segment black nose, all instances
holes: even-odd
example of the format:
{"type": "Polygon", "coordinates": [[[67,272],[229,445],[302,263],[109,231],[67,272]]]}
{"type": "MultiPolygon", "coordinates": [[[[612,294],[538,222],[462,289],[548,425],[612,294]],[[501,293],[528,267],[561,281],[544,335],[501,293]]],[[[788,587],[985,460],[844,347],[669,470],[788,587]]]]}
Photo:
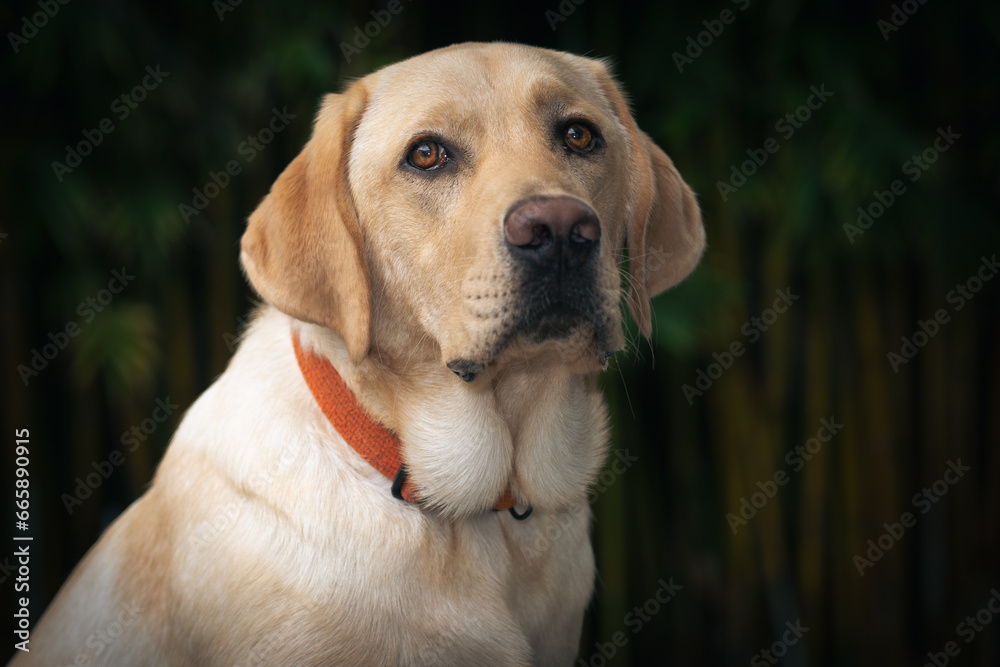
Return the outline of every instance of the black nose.
{"type": "Polygon", "coordinates": [[[579,200],[568,196],[535,197],[518,203],[508,212],[504,222],[504,231],[507,242],[516,249],[516,254],[538,265],[565,266],[575,268],[584,264],[598,244],[601,234],[600,226],[596,214],[591,207],[579,200]]]}

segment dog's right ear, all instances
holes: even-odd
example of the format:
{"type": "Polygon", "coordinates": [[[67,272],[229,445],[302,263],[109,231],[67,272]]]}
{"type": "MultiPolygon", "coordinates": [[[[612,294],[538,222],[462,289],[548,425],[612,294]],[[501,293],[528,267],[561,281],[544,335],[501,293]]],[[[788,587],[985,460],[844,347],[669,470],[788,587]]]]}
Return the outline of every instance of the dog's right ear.
{"type": "Polygon", "coordinates": [[[370,343],[371,292],[362,234],[348,182],[348,165],[353,136],[367,103],[367,92],[360,82],[352,85],[345,93],[327,95],[318,113],[310,140],[274,183],[270,192],[251,215],[241,243],[241,263],[250,283],[262,298],[292,317],[331,328],[341,335],[353,360],[359,361],[367,355],[370,343]]]}

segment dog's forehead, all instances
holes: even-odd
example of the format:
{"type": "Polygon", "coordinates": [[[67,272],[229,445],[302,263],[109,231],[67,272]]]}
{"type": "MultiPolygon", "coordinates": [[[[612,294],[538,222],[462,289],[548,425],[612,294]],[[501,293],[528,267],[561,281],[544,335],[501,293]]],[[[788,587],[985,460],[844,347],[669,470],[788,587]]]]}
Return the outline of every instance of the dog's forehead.
{"type": "Polygon", "coordinates": [[[371,75],[367,81],[370,95],[365,124],[373,124],[383,128],[392,123],[404,127],[434,122],[462,125],[479,121],[501,123],[517,116],[518,112],[537,113],[544,108],[604,116],[612,114],[612,107],[598,78],[604,71],[601,63],[569,54],[520,45],[498,44],[463,44],[429,52],[387,67],[371,75]]]}

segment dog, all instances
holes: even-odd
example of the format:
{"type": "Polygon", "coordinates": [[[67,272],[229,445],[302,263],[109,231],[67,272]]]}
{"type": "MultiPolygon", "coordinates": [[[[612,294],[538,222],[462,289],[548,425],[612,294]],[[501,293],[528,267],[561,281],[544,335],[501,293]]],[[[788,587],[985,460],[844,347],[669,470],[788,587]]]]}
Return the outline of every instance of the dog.
{"type": "Polygon", "coordinates": [[[465,44],[435,50],[378,70],[323,98],[310,139],[250,217],[239,255],[247,279],[264,302],[224,374],[188,409],[147,491],[114,522],[73,572],[32,633],[29,652],[16,655],[12,665],[572,665],[595,576],[587,492],[608,456],[608,418],[596,377],[624,346],[622,296],[643,335],[651,332],[650,298],[687,277],[703,254],[705,235],[696,198],[667,156],[637,126],[605,62],[521,44],[465,44]]]}

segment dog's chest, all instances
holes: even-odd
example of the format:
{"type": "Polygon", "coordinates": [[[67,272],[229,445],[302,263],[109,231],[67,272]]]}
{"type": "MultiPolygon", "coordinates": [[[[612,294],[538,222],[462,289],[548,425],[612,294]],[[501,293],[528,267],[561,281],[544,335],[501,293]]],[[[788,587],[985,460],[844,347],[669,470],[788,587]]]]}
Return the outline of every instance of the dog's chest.
{"type": "MultiPolygon", "coordinates": [[[[428,519],[416,521],[417,531],[392,545],[414,522],[381,527],[393,537],[364,534],[341,537],[339,549],[300,549],[296,558],[277,563],[275,587],[286,592],[269,600],[271,611],[252,645],[239,648],[232,658],[251,664],[339,664],[349,655],[353,664],[517,665],[538,664],[537,656],[560,651],[559,644],[573,645],[590,592],[595,568],[587,534],[589,509],[584,505],[573,510],[552,514],[541,512],[520,523],[505,513],[447,524],[428,519]],[[311,655],[315,662],[300,663],[302,655],[311,655]]],[[[260,608],[261,600],[247,599],[245,608],[260,608]]]]}

